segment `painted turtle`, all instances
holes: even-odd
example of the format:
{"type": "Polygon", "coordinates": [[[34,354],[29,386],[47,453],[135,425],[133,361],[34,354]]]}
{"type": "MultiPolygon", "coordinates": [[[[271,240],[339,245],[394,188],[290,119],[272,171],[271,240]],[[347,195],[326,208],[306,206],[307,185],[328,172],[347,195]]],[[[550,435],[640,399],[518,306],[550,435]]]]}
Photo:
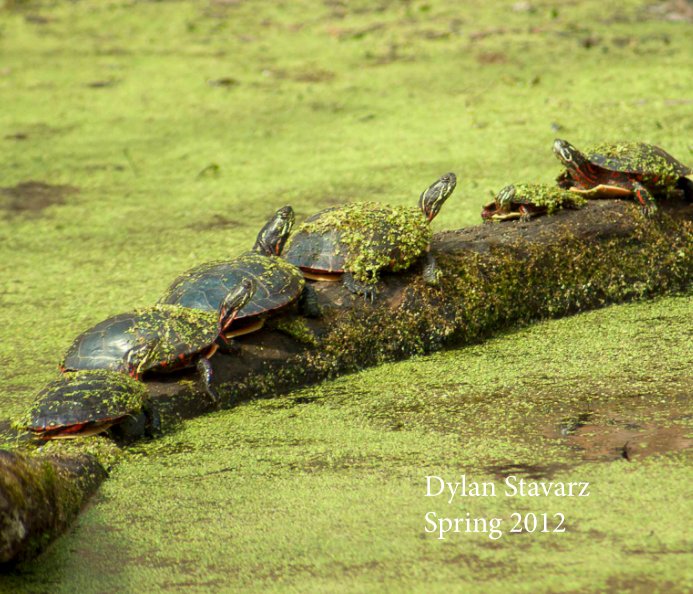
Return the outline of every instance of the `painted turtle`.
{"type": "Polygon", "coordinates": [[[538,184],[512,184],[505,187],[499,192],[494,201],[484,206],[481,215],[483,219],[500,221],[516,219],[527,221],[534,217],[552,213],[562,208],[581,208],[586,203],[586,199],[580,195],[560,188],[538,184]]]}
{"type": "Polygon", "coordinates": [[[300,270],[279,257],[294,223],[294,214],[291,206],[285,206],[277,211],[261,230],[251,251],[229,261],[213,262],[200,265],[176,278],[158,303],[175,305],[208,311],[216,311],[225,296],[245,278],[254,278],[256,285],[256,291],[250,300],[241,308],[225,333],[226,337],[238,336],[260,329],[264,323],[265,314],[284,308],[299,298],[306,283],[300,270]]]}
{"type": "Polygon", "coordinates": [[[211,385],[212,369],[209,359],[217,350],[219,337],[231,323],[239,309],[243,307],[254,291],[254,281],[245,279],[228,294],[219,309],[219,314],[173,305],[159,305],[111,317],[78,336],[68,350],[61,366],[62,372],[82,370],[105,369],[127,373],[137,380],[146,372],[168,372],[196,365],[201,376],[206,391],[215,402],[219,397],[211,385]]]}
{"type": "Polygon", "coordinates": [[[589,198],[635,196],[644,212],[648,216],[658,209],[654,197],[682,196],[693,198],[693,182],[685,177],[690,174],[691,170],[662,149],[654,145],[637,142],[626,142],[614,144],[602,143],[582,153],[565,140],[556,139],[553,146],[554,153],[567,169],[557,179],[559,186],[580,193],[589,198]]]}
{"type": "Polygon", "coordinates": [[[308,218],[290,239],[284,257],[291,263],[301,268],[308,279],[330,281],[342,280],[346,288],[354,293],[363,295],[373,300],[380,270],[387,269],[394,271],[405,270],[425,253],[427,261],[424,271],[424,281],[433,285],[438,283],[440,273],[429,250],[431,234],[429,223],[438,213],[442,205],[452,193],[456,185],[456,176],[452,173],[445,174],[420,195],[419,208],[401,207],[392,207],[371,202],[350,204],[324,210],[308,218]]]}
{"type": "Polygon", "coordinates": [[[44,440],[82,437],[103,432],[115,425],[131,422],[142,433],[151,435],[160,429],[159,416],[148,400],[149,392],[143,384],[121,373],[104,370],[94,370],[65,374],[45,386],[38,394],[34,403],[18,425],[30,431],[37,437],[44,440]]]}

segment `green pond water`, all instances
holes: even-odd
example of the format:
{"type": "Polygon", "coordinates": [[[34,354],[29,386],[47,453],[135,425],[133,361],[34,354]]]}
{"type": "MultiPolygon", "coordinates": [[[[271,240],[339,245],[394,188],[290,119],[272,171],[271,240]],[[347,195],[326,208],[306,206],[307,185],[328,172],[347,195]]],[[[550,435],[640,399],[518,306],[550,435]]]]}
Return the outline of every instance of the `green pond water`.
{"type": "MultiPolygon", "coordinates": [[[[579,146],[603,140],[636,139],[655,143],[693,165],[693,79],[687,74],[693,49],[690,6],[680,2],[499,2],[388,1],[22,2],[15,0],[0,8],[0,312],[0,420],[19,416],[42,384],[55,377],[59,358],[76,334],[107,316],[152,303],[178,273],[200,262],[234,255],[250,247],[262,223],[278,207],[291,203],[299,220],[319,209],[357,199],[415,206],[420,191],[447,170],[458,174],[458,187],[433,224],[434,231],[478,224],[481,206],[506,183],[551,182],[560,169],[549,147],[557,135],[579,146]]],[[[15,592],[431,592],[686,591],[693,588],[691,526],[692,302],[688,294],[590,312],[511,331],[482,344],[375,368],[277,398],[255,401],[181,424],[161,439],[134,446],[71,530],[35,562],[0,578],[0,591],[15,592]],[[509,474],[528,481],[590,482],[589,497],[505,497],[503,481],[509,474]],[[457,482],[461,477],[496,484],[497,497],[426,497],[426,475],[457,482]],[[500,538],[486,532],[427,533],[432,511],[439,518],[502,519],[500,538]],[[565,532],[513,532],[512,513],[545,515],[552,531],[563,514],[565,532]]]]}

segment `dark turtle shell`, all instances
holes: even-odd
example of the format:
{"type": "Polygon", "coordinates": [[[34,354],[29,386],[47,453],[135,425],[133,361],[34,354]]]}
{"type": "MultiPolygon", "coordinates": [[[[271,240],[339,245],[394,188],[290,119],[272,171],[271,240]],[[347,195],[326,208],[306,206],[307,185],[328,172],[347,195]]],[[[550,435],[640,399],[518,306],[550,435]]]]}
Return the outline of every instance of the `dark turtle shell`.
{"type": "Polygon", "coordinates": [[[66,374],[48,384],[39,392],[35,401],[19,425],[33,432],[47,436],[79,433],[102,426],[105,428],[141,411],[148,397],[148,391],[144,384],[136,381],[123,374],[110,371],[99,370],[97,371],[84,371],[66,374]]]}
{"type": "Polygon", "coordinates": [[[149,370],[162,371],[177,369],[189,365],[196,354],[202,353],[212,345],[219,335],[218,313],[201,311],[172,305],[159,305],[118,315],[101,322],[77,337],[66,353],[62,366],[63,371],[103,369],[125,372],[130,372],[129,359],[139,375],[149,370]]]}
{"type": "Polygon", "coordinates": [[[287,306],[300,296],[305,282],[300,270],[277,256],[261,254],[251,251],[229,261],[212,262],[195,267],[177,278],[166,291],[158,303],[175,305],[207,311],[218,311],[221,303],[232,288],[239,285],[244,278],[253,278],[256,289],[252,297],[236,314],[235,320],[253,317],[287,306]]]}
{"type": "Polygon", "coordinates": [[[586,156],[591,163],[609,171],[613,171],[642,177],[644,179],[663,185],[669,185],[675,183],[678,179],[691,173],[691,169],[685,166],[671,155],[659,147],[651,144],[636,142],[624,142],[612,144],[606,143],[600,144],[586,151],[586,156]]]}
{"type": "Polygon", "coordinates": [[[394,271],[406,269],[427,250],[431,235],[429,224],[419,209],[406,207],[390,207],[374,203],[355,203],[344,206],[326,209],[308,218],[290,238],[284,256],[289,262],[308,272],[333,273],[352,272],[357,279],[368,280],[381,269],[388,268],[394,271]]]}
{"type": "Polygon", "coordinates": [[[341,241],[341,232],[337,229],[329,229],[316,232],[310,228],[310,223],[319,222],[326,214],[338,211],[338,207],[332,207],[319,212],[307,218],[303,224],[291,237],[283,257],[292,264],[302,269],[313,272],[334,273],[343,273],[345,269],[346,254],[348,254],[349,249],[347,245],[341,241]]]}

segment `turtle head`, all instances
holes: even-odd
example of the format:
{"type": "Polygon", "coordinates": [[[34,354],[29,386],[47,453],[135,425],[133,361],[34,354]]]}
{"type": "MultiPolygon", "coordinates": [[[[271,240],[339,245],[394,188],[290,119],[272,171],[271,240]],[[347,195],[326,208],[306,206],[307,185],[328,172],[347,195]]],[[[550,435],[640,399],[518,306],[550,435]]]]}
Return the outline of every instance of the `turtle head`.
{"type": "Polygon", "coordinates": [[[583,169],[587,162],[586,157],[578,150],[567,141],[560,139],[556,139],[553,144],[553,149],[554,153],[557,157],[569,171],[575,171],[583,169]]]}
{"type": "Polygon", "coordinates": [[[225,331],[235,318],[241,308],[246,305],[254,293],[256,288],[252,279],[247,278],[227,294],[220,307],[219,314],[220,333],[225,331]]]}
{"type": "Polygon", "coordinates": [[[452,193],[456,186],[456,175],[450,172],[444,175],[421,194],[419,201],[419,206],[424,214],[428,221],[431,221],[438,213],[443,204],[452,193]]]}
{"type": "Polygon", "coordinates": [[[253,250],[264,255],[280,255],[288,238],[294,223],[294,212],[291,206],[287,205],[279,209],[268,221],[263,227],[257,237],[253,250]]]}
{"type": "Polygon", "coordinates": [[[511,184],[504,187],[497,195],[495,201],[499,211],[509,211],[512,203],[515,199],[516,194],[516,190],[515,186],[511,184]]]}
{"type": "Polygon", "coordinates": [[[161,339],[157,339],[151,342],[144,342],[135,346],[126,353],[125,362],[128,374],[135,379],[138,379],[143,372],[156,357],[156,350],[161,339]]]}

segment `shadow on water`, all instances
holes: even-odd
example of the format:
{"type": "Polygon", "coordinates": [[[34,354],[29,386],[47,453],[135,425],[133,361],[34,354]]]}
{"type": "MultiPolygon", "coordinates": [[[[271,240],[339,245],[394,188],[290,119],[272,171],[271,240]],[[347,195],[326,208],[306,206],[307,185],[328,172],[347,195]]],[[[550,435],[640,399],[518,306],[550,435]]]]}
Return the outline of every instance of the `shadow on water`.
{"type": "Polygon", "coordinates": [[[670,406],[677,404],[668,402],[660,405],[649,404],[638,409],[624,410],[608,406],[597,408],[588,413],[578,415],[575,420],[563,421],[546,428],[545,434],[548,438],[564,440],[585,461],[609,461],[622,458],[628,460],[632,460],[673,451],[680,451],[690,448],[693,444],[687,424],[691,422],[691,414],[670,406]],[[655,420],[648,421],[642,419],[648,417],[655,420]]]}
{"type": "Polygon", "coordinates": [[[539,464],[505,464],[486,466],[487,470],[499,477],[515,474],[531,479],[549,478],[557,473],[585,463],[600,462],[611,462],[619,460],[638,461],[648,457],[687,450],[693,446],[691,427],[692,416],[689,396],[683,391],[674,389],[669,393],[660,390],[655,397],[641,397],[636,403],[630,399],[612,400],[611,395],[607,401],[589,403],[589,408],[570,415],[551,413],[545,417],[546,422],[539,421],[540,437],[568,448],[575,456],[572,462],[539,464]]]}
{"type": "Polygon", "coordinates": [[[0,209],[9,219],[18,216],[37,217],[42,215],[44,210],[52,206],[57,206],[65,204],[68,197],[77,193],[79,188],[66,185],[53,185],[38,181],[29,180],[10,187],[0,187],[0,209]]]}

